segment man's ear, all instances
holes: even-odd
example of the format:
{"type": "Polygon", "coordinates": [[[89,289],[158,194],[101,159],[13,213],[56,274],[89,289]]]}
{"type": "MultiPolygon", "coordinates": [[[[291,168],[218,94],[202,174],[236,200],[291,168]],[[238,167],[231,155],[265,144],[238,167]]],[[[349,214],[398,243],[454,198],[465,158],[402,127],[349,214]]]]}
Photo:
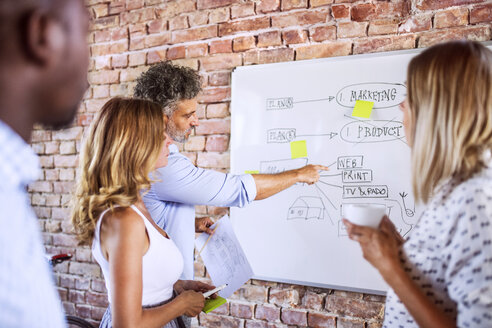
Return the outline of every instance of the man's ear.
{"type": "Polygon", "coordinates": [[[48,65],[53,61],[59,59],[63,54],[63,50],[66,36],[63,30],[62,23],[51,16],[38,10],[35,10],[26,15],[25,22],[25,31],[23,37],[24,48],[25,48],[28,57],[39,65],[48,65]]]}

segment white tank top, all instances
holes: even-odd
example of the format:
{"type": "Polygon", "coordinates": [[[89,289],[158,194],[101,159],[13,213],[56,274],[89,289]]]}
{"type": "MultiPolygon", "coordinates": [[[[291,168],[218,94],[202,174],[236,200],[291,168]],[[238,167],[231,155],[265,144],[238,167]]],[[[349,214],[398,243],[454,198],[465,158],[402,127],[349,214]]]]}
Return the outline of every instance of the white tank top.
{"type": "MultiPolygon", "coordinates": [[[[142,260],[142,276],[143,280],[142,303],[143,306],[154,305],[170,299],[173,294],[173,285],[179,278],[183,269],[183,260],[182,255],[172,240],[165,237],[156,229],[136,206],[132,205],[131,208],[143,219],[149,239],[150,245],[142,260]]],[[[109,302],[111,302],[110,295],[111,296],[109,264],[102,252],[100,244],[100,229],[102,218],[109,209],[107,209],[101,214],[97,223],[92,248],[92,253],[95,259],[101,267],[105,280],[109,302]]]]}

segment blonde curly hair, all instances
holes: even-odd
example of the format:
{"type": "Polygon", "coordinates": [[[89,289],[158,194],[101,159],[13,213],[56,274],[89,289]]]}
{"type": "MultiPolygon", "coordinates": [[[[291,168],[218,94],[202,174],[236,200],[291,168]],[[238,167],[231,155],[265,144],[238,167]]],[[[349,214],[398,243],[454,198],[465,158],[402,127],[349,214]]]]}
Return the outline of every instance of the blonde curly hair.
{"type": "Polygon", "coordinates": [[[164,142],[165,123],[162,111],[159,105],[149,101],[140,99],[113,98],[104,105],[92,123],[81,153],[76,188],[72,201],[71,221],[78,238],[82,244],[91,244],[98,218],[103,211],[108,208],[113,209],[115,205],[128,207],[138,200],[143,190],[148,190],[151,182],[149,175],[153,169],[164,142]]]}

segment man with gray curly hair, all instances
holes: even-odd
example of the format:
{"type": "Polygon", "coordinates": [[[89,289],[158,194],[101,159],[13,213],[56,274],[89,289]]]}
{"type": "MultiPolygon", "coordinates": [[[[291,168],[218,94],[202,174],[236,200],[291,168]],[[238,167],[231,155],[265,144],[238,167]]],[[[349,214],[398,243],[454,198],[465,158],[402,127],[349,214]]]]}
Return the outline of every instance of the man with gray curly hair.
{"type": "MultiPolygon", "coordinates": [[[[178,151],[177,145],[171,145],[167,166],[158,170],[160,181],[153,183],[151,189],[144,197],[144,202],[156,223],[168,233],[181,251],[184,259],[184,267],[182,279],[191,280],[194,275],[193,256],[195,231],[213,233],[209,228],[213,221],[209,218],[195,218],[195,205],[208,205],[226,207],[236,206],[241,208],[253,201],[267,198],[299,182],[313,184],[319,180],[319,170],[329,170],[325,166],[311,165],[277,174],[252,174],[235,175],[199,168],[193,165],[189,159],[178,151]]],[[[182,143],[186,141],[195,127],[199,125],[196,110],[198,104],[197,97],[201,89],[201,80],[197,72],[190,68],[178,66],[166,61],[154,65],[139,77],[134,93],[135,97],[147,99],[160,104],[167,119],[167,133],[174,141],[182,143]]]]}

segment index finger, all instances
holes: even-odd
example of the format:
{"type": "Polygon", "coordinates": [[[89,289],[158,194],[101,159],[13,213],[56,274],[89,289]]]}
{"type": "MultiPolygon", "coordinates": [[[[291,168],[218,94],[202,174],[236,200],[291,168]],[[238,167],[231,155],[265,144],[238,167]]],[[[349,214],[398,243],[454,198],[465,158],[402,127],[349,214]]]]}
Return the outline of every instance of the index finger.
{"type": "Polygon", "coordinates": [[[329,167],[322,165],[313,165],[313,169],[314,168],[318,170],[321,170],[326,171],[330,170],[329,167]]]}

